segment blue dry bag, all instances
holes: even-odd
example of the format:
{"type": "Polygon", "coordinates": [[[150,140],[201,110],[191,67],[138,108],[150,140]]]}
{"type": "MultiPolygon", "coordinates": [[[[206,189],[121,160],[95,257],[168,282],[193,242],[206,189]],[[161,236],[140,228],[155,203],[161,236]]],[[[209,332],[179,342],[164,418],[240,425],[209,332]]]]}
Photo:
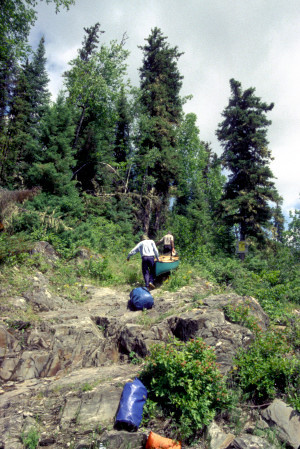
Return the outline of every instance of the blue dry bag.
{"type": "Polygon", "coordinates": [[[139,379],[135,378],[133,382],[129,382],[125,384],[121,397],[119,406],[116,418],[115,427],[118,429],[125,429],[131,431],[136,431],[141,423],[143,412],[143,407],[147,397],[147,389],[139,379]]]}
{"type": "Polygon", "coordinates": [[[139,287],[134,289],[130,292],[130,305],[136,310],[150,309],[152,308],[154,304],[154,300],[147,288],[143,287],[139,287]]]}

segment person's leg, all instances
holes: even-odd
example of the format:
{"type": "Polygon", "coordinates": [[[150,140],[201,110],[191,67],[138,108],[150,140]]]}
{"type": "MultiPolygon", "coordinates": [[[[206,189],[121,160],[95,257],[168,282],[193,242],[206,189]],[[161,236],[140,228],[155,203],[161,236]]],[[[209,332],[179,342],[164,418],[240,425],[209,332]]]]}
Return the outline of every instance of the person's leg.
{"type": "Polygon", "coordinates": [[[146,289],[147,288],[149,288],[149,282],[150,278],[149,269],[148,257],[144,257],[146,256],[142,257],[142,271],[145,282],[146,289]]]}
{"type": "Polygon", "coordinates": [[[154,257],[150,257],[152,258],[149,258],[149,282],[153,284],[155,276],[155,264],[154,257]]]}

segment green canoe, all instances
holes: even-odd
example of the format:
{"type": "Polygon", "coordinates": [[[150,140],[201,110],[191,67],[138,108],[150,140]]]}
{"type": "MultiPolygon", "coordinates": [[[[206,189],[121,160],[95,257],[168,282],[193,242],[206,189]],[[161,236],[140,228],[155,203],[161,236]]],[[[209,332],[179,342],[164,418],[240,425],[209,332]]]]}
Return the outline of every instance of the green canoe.
{"type": "Polygon", "coordinates": [[[179,258],[177,257],[161,256],[159,260],[155,264],[155,275],[158,276],[162,274],[170,271],[177,268],[179,265],[179,258]]]}

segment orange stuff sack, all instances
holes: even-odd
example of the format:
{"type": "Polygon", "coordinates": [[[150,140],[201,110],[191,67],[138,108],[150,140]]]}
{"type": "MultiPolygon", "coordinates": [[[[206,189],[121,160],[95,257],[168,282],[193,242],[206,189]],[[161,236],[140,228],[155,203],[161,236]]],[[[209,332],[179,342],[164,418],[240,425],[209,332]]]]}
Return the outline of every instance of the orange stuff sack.
{"type": "Polygon", "coordinates": [[[148,438],[145,449],[181,449],[181,443],[177,442],[174,440],[168,438],[162,437],[159,435],[151,431],[148,438]]]}

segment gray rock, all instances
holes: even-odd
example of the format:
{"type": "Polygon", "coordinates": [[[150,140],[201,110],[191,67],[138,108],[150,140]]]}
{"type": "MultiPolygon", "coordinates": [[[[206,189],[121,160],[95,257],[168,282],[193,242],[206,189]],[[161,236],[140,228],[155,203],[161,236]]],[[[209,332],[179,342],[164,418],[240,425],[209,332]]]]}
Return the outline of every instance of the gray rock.
{"type": "MultiPolygon", "coordinates": [[[[127,309],[130,287],[122,289],[85,285],[90,294],[85,303],[73,302],[52,293],[47,276],[35,270],[30,279],[31,286],[22,297],[12,298],[9,289],[2,293],[6,301],[3,307],[5,314],[0,326],[0,448],[24,449],[19,436],[30,425],[36,425],[41,433],[40,444],[52,449],[79,448],[90,447],[91,441],[106,444],[107,448],[131,448],[143,449],[148,434],[141,430],[134,433],[112,430],[123,386],[137,375],[142,367],[128,363],[130,353],[134,352],[140,357],[144,357],[153,343],[168,341],[171,334],[185,341],[192,337],[202,337],[207,344],[214,347],[223,372],[231,369],[232,359],[239,347],[247,345],[254,335],[247,329],[227,320],[223,308],[230,302],[238,304],[247,300],[254,316],[258,316],[263,328],[267,320],[255,300],[230,294],[210,295],[211,286],[200,280],[193,286],[188,286],[174,293],[157,289],[152,292],[155,300],[154,308],[146,312],[133,312],[127,309]],[[22,313],[25,309],[24,302],[33,308],[35,314],[33,322],[28,322],[9,327],[9,311],[12,306],[22,313]],[[200,293],[209,295],[201,301],[195,300],[200,293]]],[[[234,436],[216,427],[216,432],[210,431],[210,438],[213,449],[231,447],[250,448],[260,440],[244,435],[231,441],[234,436]]],[[[37,250],[47,260],[55,262],[56,256],[47,245],[41,245],[37,250]]],[[[207,447],[207,442],[200,441],[197,448],[207,447]]]]}
{"type": "Polygon", "coordinates": [[[276,427],[276,431],[280,439],[284,442],[288,443],[293,449],[298,449],[300,445],[300,413],[299,413],[279,399],[275,399],[269,407],[261,412],[261,414],[265,420],[266,420],[270,427],[276,427]]]}
{"type": "Polygon", "coordinates": [[[31,251],[31,254],[39,254],[43,255],[46,261],[52,264],[58,260],[58,257],[54,249],[48,242],[44,241],[41,241],[36,243],[31,251]]]}
{"type": "Polygon", "coordinates": [[[135,432],[117,431],[113,430],[104,432],[101,436],[101,441],[107,449],[111,448],[126,449],[129,447],[132,449],[139,449],[144,448],[148,437],[148,434],[145,432],[141,432],[137,433],[135,432]]]}
{"type": "Polygon", "coordinates": [[[231,433],[227,434],[221,430],[221,428],[213,421],[209,427],[208,428],[208,436],[210,444],[210,449],[227,449],[236,437],[231,433]]]}
{"type": "Polygon", "coordinates": [[[186,341],[191,338],[200,337],[210,346],[214,347],[217,357],[217,361],[221,366],[221,370],[224,374],[232,368],[232,360],[235,355],[238,348],[242,346],[246,346],[252,340],[252,332],[246,328],[226,321],[222,310],[212,309],[201,309],[199,310],[183,313],[179,316],[171,317],[168,321],[171,330],[174,335],[181,340],[186,341]]]}
{"type": "Polygon", "coordinates": [[[273,445],[269,443],[264,439],[258,436],[244,434],[236,438],[233,442],[233,447],[236,449],[275,449],[277,448],[273,445]]]}

